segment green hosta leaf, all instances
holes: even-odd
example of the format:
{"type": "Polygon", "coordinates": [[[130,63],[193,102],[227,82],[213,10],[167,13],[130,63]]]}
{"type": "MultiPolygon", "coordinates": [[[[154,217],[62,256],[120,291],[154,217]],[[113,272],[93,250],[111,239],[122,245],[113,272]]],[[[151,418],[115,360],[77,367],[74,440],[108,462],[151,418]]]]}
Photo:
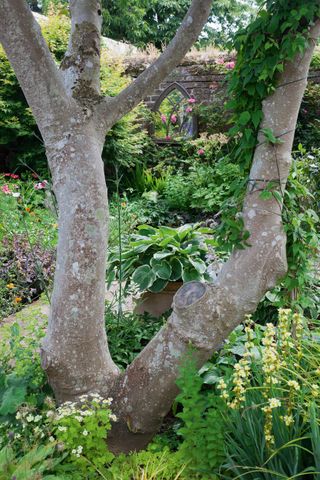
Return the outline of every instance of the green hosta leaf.
{"type": "Polygon", "coordinates": [[[170,280],[172,281],[176,281],[181,279],[182,277],[183,267],[181,263],[177,258],[173,258],[170,262],[171,268],[172,270],[170,280]]]}
{"type": "Polygon", "coordinates": [[[167,280],[161,278],[157,278],[154,283],[150,286],[148,290],[151,292],[157,293],[161,291],[167,286],[168,282],[167,280]]]}
{"type": "Polygon", "coordinates": [[[196,259],[196,258],[189,257],[189,260],[193,267],[201,274],[203,274],[206,270],[207,267],[206,266],[205,262],[200,259],[196,259]]]}
{"type": "Polygon", "coordinates": [[[163,250],[165,251],[155,253],[153,257],[156,259],[162,259],[167,257],[170,256],[174,255],[174,252],[172,251],[167,251],[163,250]]]}
{"type": "Polygon", "coordinates": [[[169,280],[171,275],[172,271],[171,267],[168,261],[161,259],[163,260],[152,258],[150,264],[151,262],[151,266],[157,277],[161,278],[159,279],[169,280]]]}
{"type": "Polygon", "coordinates": [[[157,233],[157,230],[154,228],[148,225],[141,225],[136,228],[138,229],[140,234],[143,235],[148,236],[153,235],[157,233]]]}
{"type": "Polygon", "coordinates": [[[136,254],[145,252],[153,244],[151,243],[149,244],[143,244],[135,246],[132,250],[132,254],[136,254]]]}
{"type": "Polygon", "coordinates": [[[149,265],[145,265],[138,267],[134,272],[132,276],[132,281],[138,285],[140,290],[145,290],[149,288],[154,282],[156,280],[156,276],[155,274],[149,265]]]}
{"type": "Polygon", "coordinates": [[[169,227],[165,226],[161,226],[160,228],[159,226],[159,230],[164,237],[171,236],[175,236],[177,232],[176,229],[169,227]]]}
{"type": "Polygon", "coordinates": [[[192,268],[184,268],[184,272],[183,270],[182,275],[183,282],[197,281],[201,281],[202,280],[202,276],[196,269],[192,268]]]}

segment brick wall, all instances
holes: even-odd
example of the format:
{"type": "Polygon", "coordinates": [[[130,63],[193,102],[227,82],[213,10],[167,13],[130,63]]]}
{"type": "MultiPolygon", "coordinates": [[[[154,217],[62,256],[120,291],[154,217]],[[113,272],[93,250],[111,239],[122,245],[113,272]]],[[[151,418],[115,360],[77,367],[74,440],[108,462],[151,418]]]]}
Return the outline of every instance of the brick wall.
{"type": "MultiPolygon", "coordinates": [[[[144,99],[147,106],[151,109],[161,93],[170,85],[174,82],[176,82],[183,86],[190,95],[197,99],[198,103],[210,104],[219,91],[226,87],[226,75],[218,71],[215,63],[206,63],[193,63],[180,65],[170,73],[168,77],[160,85],[158,89],[144,99]]],[[[134,64],[127,65],[126,69],[126,73],[135,78],[149,65],[143,63],[134,64]]],[[[310,81],[320,84],[320,70],[311,70],[309,76],[310,81]]]]}

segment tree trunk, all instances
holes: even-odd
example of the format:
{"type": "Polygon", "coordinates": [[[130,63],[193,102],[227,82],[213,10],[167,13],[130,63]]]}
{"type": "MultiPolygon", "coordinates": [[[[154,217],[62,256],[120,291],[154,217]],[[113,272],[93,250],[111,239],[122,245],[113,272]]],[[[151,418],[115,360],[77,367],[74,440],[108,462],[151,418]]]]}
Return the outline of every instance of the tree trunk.
{"type": "Polygon", "coordinates": [[[47,146],[47,153],[52,174],[53,188],[56,195],[59,209],[59,237],[54,288],[51,301],[51,309],[47,334],[42,345],[42,364],[59,403],[68,400],[75,400],[81,394],[93,392],[108,396],[118,371],[109,354],[104,321],[105,295],[105,263],[107,243],[107,192],[101,156],[102,142],[97,137],[91,123],[72,128],[47,146]]]}

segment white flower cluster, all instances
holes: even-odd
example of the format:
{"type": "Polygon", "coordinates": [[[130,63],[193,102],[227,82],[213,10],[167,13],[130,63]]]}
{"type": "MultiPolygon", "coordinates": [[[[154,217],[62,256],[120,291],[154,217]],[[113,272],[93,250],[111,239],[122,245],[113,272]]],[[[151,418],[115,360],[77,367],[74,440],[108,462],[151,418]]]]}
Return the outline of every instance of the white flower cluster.
{"type": "MultiPolygon", "coordinates": [[[[57,421],[67,417],[72,416],[81,423],[84,417],[94,415],[93,407],[104,407],[110,406],[112,402],[112,398],[104,398],[97,393],[90,393],[92,394],[81,395],[79,398],[79,402],[66,401],[57,409],[56,413],[50,410],[47,413],[47,417],[54,417],[54,420],[57,421]]],[[[115,422],[117,419],[115,415],[111,414],[110,419],[115,422]]]]}
{"type": "Polygon", "coordinates": [[[83,450],[83,448],[80,444],[76,449],[72,449],[71,453],[75,455],[79,458],[83,450]]]}

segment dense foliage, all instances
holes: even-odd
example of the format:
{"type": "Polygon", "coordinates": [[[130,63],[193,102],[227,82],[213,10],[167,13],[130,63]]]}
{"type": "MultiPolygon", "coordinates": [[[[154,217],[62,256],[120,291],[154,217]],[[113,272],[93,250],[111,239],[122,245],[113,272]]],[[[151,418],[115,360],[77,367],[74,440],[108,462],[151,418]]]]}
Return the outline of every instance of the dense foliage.
{"type": "MultiPolygon", "coordinates": [[[[43,143],[31,112],[27,104],[14,73],[6,57],[4,51],[0,48],[0,153],[4,160],[0,167],[2,171],[14,170],[19,172],[26,169],[26,166],[39,174],[46,175],[48,170],[43,143]]],[[[108,133],[103,155],[107,172],[113,172],[113,165],[117,163],[125,165],[132,164],[142,158],[143,149],[147,146],[149,139],[145,131],[137,126],[137,119],[142,117],[146,113],[142,106],[138,108],[119,121],[108,133]]],[[[67,47],[70,27],[69,18],[62,12],[54,10],[49,16],[47,21],[41,23],[43,33],[50,50],[58,62],[62,60],[67,47]]],[[[102,54],[101,81],[101,89],[104,94],[114,96],[128,83],[128,79],[123,74],[123,68],[117,61],[108,59],[107,53],[103,49],[102,54]]]]}
{"type": "MultiPolygon", "coordinates": [[[[104,35],[116,40],[126,41],[143,48],[150,43],[160,48],[172,39],[181,23],[190,4],[190,0],[153,0],[149,1],[143,0],[102,0],[102,6],[103,24],[102,31],[104,35]]],[[[218,45],[225,45],[232,37],[236,29],[248,23],[250,16],[256,8],[256,3],[252,1],[224,0],[213,4],[211,15],[200,40],[200,44],[209,43],[214,43],[218,45]]],[[[67,0],[28,0],[29,5],[35,11],[47,14],[51,6],[67,5],[67,0]]]]}

